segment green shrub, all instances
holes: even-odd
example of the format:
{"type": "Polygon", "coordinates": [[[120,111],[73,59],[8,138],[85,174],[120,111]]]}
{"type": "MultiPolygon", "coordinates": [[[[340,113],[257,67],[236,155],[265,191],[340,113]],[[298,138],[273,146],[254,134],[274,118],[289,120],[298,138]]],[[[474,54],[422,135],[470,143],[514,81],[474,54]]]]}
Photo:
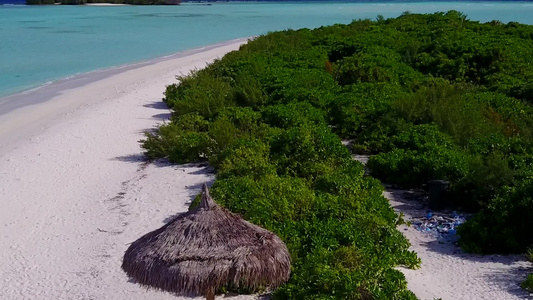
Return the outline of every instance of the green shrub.
{"type": "Polygon", "coordinates": [[[461,152],[443,147],[421,152],[410,150],[397,149],[389,152],[376,155],[370,158],[368,164],[372,175],[388,183],[392,183],[407,187],[415,187],[424,184],[430,180],[442,179],[446,180],[455,181],[465,176],[468,171],[468,158],[461,152]]]}
{"type": "Polygon", "coordinates": [[[391,137],[386,143],[384,147],[385,150],[402,149],[418,151],[427,151],[442,147],[447,148],[454,147],[454,143],[452,137],[440,131],[437,125],[433,124],[423,124],[421,125],[416,125],[410,126],[401,132],[391,137]]]}
{"type": "MultiPolygon", "coordinates": [[[[382,299],[392,297],[392,299],[417,299],[415,295],[405,289],[405,277],[399,270],[388,270],[377,276],[379,281],[373,282],[359,270],[366,264],[371,263],[364,260],[364,256],[358,248],[351,246],[340,247],[334,251],[329,251],[323,248],[318,249],[307,256],[305,265],[294,267],[300,276],[291,278],[290,282],[282,287],[273,295],[273,299],[382,299]],[[306,286],[305,290],[300,288],[300,286],[306,286]]],[[[378,268],[368,272],[375,276],[378,268]]]]}
{"type": "Polygon", "coordinates": [[[175,124],[178,129],[182,130],[191,131],[204,132],[208,130],[209,122],[205,120],[202,116],[195,112],[193,113],[184,114],[178,117],[174,115],[171,120],[173,124],[175,124]]]}
{"type": "Polygon", "coordinates": [[[354,160],[351,160],[341,165],[331,173],[325,174],[317,178],[314,187],[316,190],[332,194],[344,196],[348,196],[353,194],[355,190],[363,188],[363,181],[369,179],[364,177],[364,169],[362,164],[354,160]]]}
{"type": "Polygon", "coordinates": [[[255,108],[260,108],[268,102],[268,98],[265,94],[263,90],[263,86],[259,80],[253,73],[249,72],[243,72],[235,76],[234,81],[234,102],[241,106],[249,106],[255,108]]]}
{"type": "Polygon", "coordinates": [[[197,71],[186,77],[181,77],[177,78],[182,82],[167,87],[164,100],[169,107],[173,109],[175,115],[181,115],[191,113],[196,113],[209,120],[216,116],[217,112],[227,106],[233,106],[231,88],[229,84],[223,80],[219,78],[211,76],[207,71],[197,71]]]}
{"type": "Polygon", "coordinates": [[[268,138],[271,134],[272,129],[267,125],[261,122],[261,113],[255,111],[248,107],[231,107],[220,110],[219,115],[209,124],[210,150],[210,156],[216,156],[229,147],[235,142],[240,139],[263,139],[268,138]]]}
{"type": "Polygon", "coordinates": [[[340,164],[351,159],[348,149],[342,145],[338,136],[332,133],[330,128],[326,126],[317,126],[306,124],[299,126],[295,126],[281,132],[273,138],[271,145],[272,158],[278,166],[278,173],[281,175],[286,175],[306,178],[312,180],[321,175],[329,173],[340,164]]]}
{"type": "Polygon", "coordinates": [[[259,140],[239,140],[230,147],[222,152],[217,159],[220,161],[213,164],[219,167],[218,168],[217,179],[222,179],[234,176],[251,176],[256,179],[266,176],[276,174],[276,169],[274,165],[272,165],[269,157],[270,153],[270,150],[268,145],[259,140]]]}
{"type": "Polygon", "coordinates": [[[423,80],[423,75],[417,72],[409,66],[401,62],[402,57],[395,51],[383,46],[371,46],[364,48],[359,52],[352,56],[343,58],[342,60],[336,62],[337,70],[337,79],[340,85],[345,85],[363,83],[370,83],[391,82],[403,85],[411,85],[413,81],[417,82],[423,80]]]}
{"type": "Polygon", "coordinates": [[[512,188],[508,188],[489,203],[489,205],[467,222],[458,228],[458,232],[461,237],[460,243],[463,248],[469,251],[483,253],[503,252],[508,253],[524,253],[533,243],[533,231],[530,230],[530,223],[533,217],[533,181],[526,181],[517,186],[512,188]]]}
{"type": "MultiPolygon", "coordinates": [[[[526,279],[521,285],[521,287],[529,291],[529,292],[533,292],[533,273],[532,273],[528,275],[526,279]]],[[[530,248],[529,248],[526,254],[527,257],[530,262],[533,262],[533,247],[532,247],[530,248]]]]}
{"type": "Polygon", "coordinates": [[[522,99],[530,103],[533,103],[533,83],[529,82],[530,83],[525,83],[515,86],[510,89],[509,94],[514,97],[520,99],[522,99]]]}
{"type": "Polygon", "coordinates": [[[271,230],[278,232],[281,236],[290,239],[291,237],[285,235],[284,232],[279,232],[280,224],[287,222],[293,222],[301,220],[309,211],[316,200],[314,193],[303,179],[288,177],[279,177],[275,175],[267,175],[256,179],[249,176],[238,176],[217,180],[213,186],[212,190],[212,194],[219,204],[229,209],[234,212],[241,214],[244,218],[271,230]]]}
{"type": "MultiPolygon", "coordinates": [[[[405,279],[399,271],[387,272],[389,264],[403,264],[415,268],[420,262],[413,253],[406,250],[409,245],[407,241],[394,227],[394,223],[383,220],[379,215],[372,215],[361,202],[380,203],[389,216],[396,216],[382,195],[379,183],[371,186],[360,184],[351,187],[352,193],[347,197],[324,193],[316,194],[305,180],[292,177],[281,177],[268,175],[257,179],[250,177],[233,177],[216,181],[212,189],[212,193],[219,203],[257,224],[274,231],[285,241],[293,256],[293,270],[291,280],[274,295],[274,299],[321,299],[334,297],[340,299],[355,298],[364,295],[373,298],[379,298],[388,295],[407,295],[413,299],[411,294],[405,291],[405,279]],[[362,253],[379,253],[381,260],[377,261],[362,253]],[[368,280],[368,274],[379,277],[378,282],[368,280]],[[375,190],[372,194],[364,193],[366,189],[375,190]]],[[[362,180],[362,174],[354,170],[351,175],[362,180]]],[[[353,166],[360,171],[360,166],[353,166]]]]}
{"type": "Polygon", "coordinates": [[[322,126],[326,126],[327,124],[324,112],[321,110],[314,107],[310,104],[306,102],[294,102],[296,103],[283,104],[279,104],[265,107],[262,111],[262,120],[268,125],[285,129],[301,125],[312,124],[322,126]]]}
{"type": "Polygon", "coordinates": [[[447,133],[452,136],[457,143],[462,146],[466,145],[471,139],[479,137],[494,131],[495,127],[485,116],[486,106],[481,103],[470,101],[465,96],[472,87],[466,86],[443,84],[439,84],[434,86],[424,87],[420,89],[410,97],[402,99],[395,104],[395,108],[399,112],[400,116],[415,124],[426,124],[433,123],[437,124],[440,130],[447,133]]]}
{"type": "Polygon", "coordinates": [[[418,186],[425,183],[429,180],[440,179],[456,181],[464,177],[469,171],[469,164],[471,159],[466,153],[455,147],[452,138],[448,135],[439,131],[436,125],[416,125],[414,126],[409,126],[406,130],[395,135],[385,142],[384,149],[390,149],[390,151],[373,156],[369,159],[368,166],[371,171],[372,175],[389,183],[393,183],[408,187],[418,186]]]}
{"type": "Polygon", "coordinates": [[[478,154],[483,156],[487,156],[491,154],[496,152],[500,153],[504,155],[527,155],[528,150],[528,146],[523,139],[517,138],[512,138],[506,137],[499,133],[495,133],[484,137],[470,140],[466,148],[471,153],[478,154]]]}
{"type": "Polygon", "coordinates": [[[141,147],[145,150],[147,157],[151,159],[167,157],[172,163],[179,163],[196,162],[206,158],[208,154],[209,136],[204,132],[200,132],[183,130],[177,125],[173,123],[160,126],[156,133],[146,133],[145,135],[146,139],[142,143],[141,147]]]}
{"type": "MultiPolygon", "coordinates": [[[[364,172],[362,164],[356,161],[351,161],[334,170],[332,173],[318,177],[314,184],[314,188],[318,191],[327,193],[347,199],[351,199],[358,205],[352,209],[362,210],[374,216],[378,216],[391,223],[396,223],[398,216],[391,210],[387,199],[382,196],[383,189],[379,181],[371,177],[363,176],[364,172]]],[[[332,207],[323,207],[322,210],[329,211],[332,207]]]]}
{"type": "Polygon", "coordinates": [[[530,292],[533,292],[533,273],[528,275],[526,280],[521,284],[521,287],[525,289],[530,292]]]}
{"type": "Polygon", "coordinates": [[[495,152],[483,158],[479,157],[470,161],[469,171],[466,175],[453,185],[452,198],[455,204],[467,210],[476,211],[486,206],[488,201],[493,198],[501,191],[502,187],[508,186],[513,183],[514,175],[513,171],[509,167],[508,161],[505,156],[498,152],[495,152]]]}
{"type": "Polygon", "coordinates": [[[405,14],[395,19],[357,20],[347,25],[336,25],[310,30],[289,30],[261,36],[200,71],[167,88],[164,101],[175,111],[170,123],[148,134],[142,145],[149,157],[167,157],[176,163],[208,159],[218,172],[212,192],[220,204],[279,235],[287,245],[293,259],[290,281],[274,293],[274,299],[414,299],[402,274],[392,267],[403,265],[413,268],[420,263],[415,253],[408,251],[408,242],[395,227],[401,221],[383,196],[379,181],[364,175],[362,165],[353,161],[347,148],[341,144],[339,136],[353,138],[357,149],[377,154],[368,163],[373,175],[388,182],[416,188],[431,179],[446,179],[452,182],[454,205],[481,211],[459,228],[463,249],[479,252],[522,252],[533,244],[531,233],[533,183],[533,110],[530,103],[533,51],[533,27],[519,24],[484,24],[467,20],[463,14],[453,11],[426,15],[405,14]]]}
{"type": "Polygon", "coordinates": [[[295,69],[286,67],[273,70],[269,76],[268,81],[264,83],[266,91],[273,101],[285,103],[300,101],[304,101],[309,103],[316,107],[327,109],[336,96],[337,91],[340,89],[335,81],[330,74],[321,69],[295,69]]]}
{"type": "Polygon", "coordinates": [[[335,132],[344,137],[349,137],[360,138],[361,131],[368,131],[374,125],[382,123],[378,121],[391,110],[391,104],[400,98],[405,97],[405,92],[400,85],[387,83],[360,83],[362,84],[352,85],[345,87],[332,104],[329,113],[331,122],[335,127],[335,132]]]}

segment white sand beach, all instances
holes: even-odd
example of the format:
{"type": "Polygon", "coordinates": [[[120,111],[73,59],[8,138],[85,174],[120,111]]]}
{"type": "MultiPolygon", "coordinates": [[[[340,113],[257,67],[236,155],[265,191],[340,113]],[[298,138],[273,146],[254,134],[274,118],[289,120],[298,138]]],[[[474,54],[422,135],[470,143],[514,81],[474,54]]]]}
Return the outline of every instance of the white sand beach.
{"type": "MultiPolygon", "coordinates": [[[[199,192],[202,184],[214,180],[206,166],[172,166],[163,162],[144,164],[138,141],[143,137],[142,133],[169,118],[169,112],[161,100],[165,86],[176,82],[175,76],[188,74],[190,70],[203,67],[212,60],[238,48],[247,39],[241,39],[189,55],[138,67],[74,88],[63,87],[51,100],[0,115],[0,299],[10,300],[25,299],[181,299],[172,294],[146,289],[130,281],[120,267],[123,253],[130,243],[146,233],[162,226],[176,213],[186,211],[188,202],[199,192]]],[[[229,299],[251,299],[250,295],[229,299]]],[[[40,96],[38,91],[32,95],[40,96]]]]}

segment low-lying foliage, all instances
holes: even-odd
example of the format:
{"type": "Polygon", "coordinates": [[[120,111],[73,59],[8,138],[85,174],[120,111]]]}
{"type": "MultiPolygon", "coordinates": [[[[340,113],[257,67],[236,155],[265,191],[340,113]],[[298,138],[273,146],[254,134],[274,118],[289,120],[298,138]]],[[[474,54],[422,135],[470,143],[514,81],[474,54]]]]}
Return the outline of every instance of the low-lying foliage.
{"type": "Polygon", "coordinates": [[[263,121],[268,125],[285,129],[308,124],[314,124],[320,126],[327,126],[327,120],[324,111],[316,108],[306,102],[293,102],[295,103],[273,105],[264,107],[262,113],[263,121]]]}
{"type": "MultiPolygon", "coordinates": [[[[400,95],[405,95],[406,93],[399,84],[389,83],[359,83],[361,84],[347,86],[338,94],[335,100],[331,104],[329,110],[329,117],[335,129],[336,133],[343,137],[357,138],[362,142],[361,134],[368,132],[377,132],[368,129],[376,125],[375,121],[381,119],[391,108],[392,103],[395,102],[400,95]]],[[[372,138],[368,140],[374,141],[372,138]]]]}
{"type": "Polygon", "coordinates": [[[169,107],[173,109],[175,115],[182,115],[190,113],[196,113],[207,119],[213,118],[218,112],[222,108],[233,105],[232,93],[230,85],[222,79],[209,74],[204,70],[194,72],[187,77],[179,77],[180,84],[175,84],[168,87],[164,100],[169,107]]]}
{"type": "Polygon", "coordinates": [[[371,157],[368,163],[368,167],[372,170],[371,174],[387,182],[393,182],[404,187],[415,187],[423,184],[430,180],[441,179],[457,180],[465,176],[468,170],[468,157],[465,157],[463,153],[449,148],[441,147],[436,147],[428,150],[421,151],[397,149],[371,157]]]}
{"type": "Polygon", "coordinates": [[[530,226],[533,215],[533,181],[526,181],[515,187],[507,188],[496,196],[484,209],[471,220],[460,227],[458,231],[462,238],[460,242],[462,247],[469,251],[481,253],[499,252],[512,253],[524,252],[533,245],[533,233],[530,226]]]}
{"type": "Polygon", "coordinates": [[[211,161],[211,164],[218,168],[217,178],[222,179],[231,177],[248,176],[258,179],[270,175],[276,175],[276,167],[270,160],[270,149],[269,145],[260,140],[251,139],[243,139],[236,142],[228,148],[222,151],[216,158],[218,162],[211,161]]]}
{"type": "Polygon", "coordinates": [[[174,123],[173,123],[160,126],[156,134],[152,133],[145,133],[146,138],[143,142],[142,147],[145,151],[146,156],[152,159],[162,157],[168,157],[171,162],[178,163],[196,162],[204,159],[209,151],[209,138],[207,134],[208,133],[191,130],[184,130],[174,123]]]}
{"type": "Polygon", "coordinates": [[[394,228],[400,220],[383,196],[380,181],[364,175],[363,166],[352,159],[339,137],[354,139],[356,149],[375,154],[368,163],[372,175],[385,181],[411,187],[419,186],[432,179],[445,179],[451,182],[454,205],[480,212],[460,228],[463,249],[478,252],[520,252],[533,245],[532,227],[533,137],[533,110],[530,105],[533,51],[533,27],[514,23],[500,26],[468,21],[462,13],[452,12],[427,15],[404,14],[397,19],[359,20],[347,25],[337,25],[310,30],[284,31],[261,36],[200,71],[167,88],[164,100],[173,111],[172,123],[161,126],[156,133],[147,134],[142,146],[150,158],[167,157],[175,163],[208,160],[218,173],[211,193],[222,205],[251,221],[277,233],[287,243],[293,259],[291,280],[274,293],[274,299],[416,299],[407,289],[404,277],[394,266],[416,267],[419,262],[414,253],[408,251],[408,241],[394,228]]]}
{"type": "MultiPolygon", "coordinates": [[[[286,242],[293,256],[293,277],[289,283],[276,292],[275,299],[321,299],[325,297],[344,299],[356,298],[364,294],[378,298],[393,295],[412,295],[405,290],[405,280],[399,271],[387,269],[389,265],[400,264],[414,267],[419,263],[413,253],[407,251],[408,243],[394,227],[394,223],[369,213],[384,211],[394,222],[395,215],[388,206],[387,201],[380,195],[381,189],[378,184],[371,186],[375,190],[373,198],[353,194],[349,197],[329,193],[317,192],[311,189],[307,181],[297,177],[277,176],[270,175],[255,179],[249,176],[229,178],[215,181],[212,192],[221,204],[257,224],[274,231],[286,242]],[[376,261],[364,253],[380,253],[380,260],[376,261]],[[372,204],[373,208],[381,208],[373,210],[362,202],[377,202],[381,205],[372,204]],[[368,280],[385,271],[377,277],[379,283],[368,280]]],[[[364,193],[365,185],[352,185],[352,192],[364,193]]]]}
{"type": "MultiPolygon", "coordinates": [[[[533,292],[533,273],[532,273],[528,275],[525,281],[521,284],[522,288],[523,288],[529,291],[529,292],[533,292]]],[[[529,248],[526,254],[527,257],[530,262],[533,262],[533,248],[529,248]]]]}
{"type": "Polygon", "coordinates": [[[470,160],[467,173],[460,179],[456,179],[451,196],[457,206],[463,206],[464,209],[475,211],[487,206],[488,202],[501,192],[504,187],[512,184],[514,174],[509,165],[507,158],[501,152],[494,152],[484,157],[478,156],[470,160]]]}
{"type": "Polygon", "coordinates": [[[342,145],[340,139],[326,126],[301,125],[292,127],[286,130],[282,131],[273,138],[271,143],[272,151],[272,159],[278,166],[278,173],[285,175],[307,178],[312,180],[321,175],[330,173],[345,162],[351,159],[348,149],[342,145]]]}
{"type": "Polygon", "coordinates": [[[533,292],[533,274],[529,274],[527,278],[521,285],[521,287],[529,291],[529,292],[533,292]]]}
{"type": "Polygon", "coordinates": [[[389,138],[383,147],[386,152],[371,157],[368,163],[369,168],[372,170],[372,175],[387,182],[392,182],[407,187],[412,187],[419,186],[430,180],[437,179],[459,180],[467,174],[470,158],[458,149],[454,144],[452,138],[448,135],[438,130],[438,126],[434,125],[415,125],[389,138]]]}

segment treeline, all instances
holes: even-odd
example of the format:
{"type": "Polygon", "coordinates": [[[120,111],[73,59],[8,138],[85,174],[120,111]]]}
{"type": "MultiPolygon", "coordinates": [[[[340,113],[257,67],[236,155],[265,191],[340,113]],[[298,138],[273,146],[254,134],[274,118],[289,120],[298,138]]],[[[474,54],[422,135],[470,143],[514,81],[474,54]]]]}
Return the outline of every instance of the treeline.
{"type": "Polygon", "coordinates": [[[288,245],[294,261],[291,280],[274,294],[274,299],[415,299],[407,289],[403,275],[393,268],[398,265],[417,266],[419,261],[408,249],[408,243],[395,226],[400,221],[382,195],[379,181],[364,175],[362,166],[353,160],[340,139],[352,139],[355,151],[372,154],[369,164],[372,175],[384,181],[408,187],[420,187],[433,178],[451,181],[453,205],[478,214],[460,228],[462,248],[477,252],[525,252],[533,243],[533,82],[533,27],[512,22],[507,24],[496,21],[484,24],[468,20],[462,13],[451,12],[421,15],[405,13],[396,19],[358,20],[350,24],[272,33],[258,38],[218,61],[167,88],[164,100],[173,111],[171,122],[160,127],[155,134],[148,134],[142,146],[150,158],[167,157],[175,163],[207,161],[218,170],[213,193],[222,205],[251,221],[277,233],[288,245]]]}
{"type": "Polygon", "coordinates": [[[79,5],[95,3],[105,3],[118,4],[141,5],[177,5],[181,4],[182,0],[26,0],[26,5],[51,5],[55,4],[70,5],[79,5]]]}

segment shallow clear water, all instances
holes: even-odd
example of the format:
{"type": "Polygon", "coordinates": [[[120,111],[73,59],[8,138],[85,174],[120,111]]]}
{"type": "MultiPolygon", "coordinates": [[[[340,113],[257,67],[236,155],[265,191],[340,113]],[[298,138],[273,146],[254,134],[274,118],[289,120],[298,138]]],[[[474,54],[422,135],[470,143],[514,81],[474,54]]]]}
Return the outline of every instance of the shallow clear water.
{"type": "Polygon", "coordinates": [[[230,39],[262,34],[272,31],[290,28],[316,27],[338,23],[346,23],[359,18],[374,18],[379,14],[388,17],[396,17],[406,10],[414,13],[457,10],[467,14],[470,19],[484,21],[497,19],[505,22],[516,21],[533,25],[533,3],[521,2],[471,2],[363,3],[349,2],[305,3],[267,2],[251,3],[236,2],[207,5],[190,3],[179,6],[128,6],[106,7],[70,6],[0,6],[0,97],[44,84],[49,81],[92,70],[110,67],[153,58],[230,39]]]}

